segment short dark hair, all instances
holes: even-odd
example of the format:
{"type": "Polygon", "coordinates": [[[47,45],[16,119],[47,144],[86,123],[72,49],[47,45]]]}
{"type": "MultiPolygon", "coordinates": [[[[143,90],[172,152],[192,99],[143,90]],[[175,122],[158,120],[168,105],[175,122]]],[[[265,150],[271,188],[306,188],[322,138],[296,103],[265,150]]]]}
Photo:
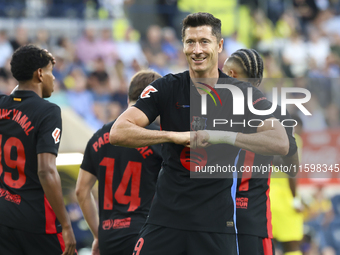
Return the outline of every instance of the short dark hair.
{"type": "Polygon", "coordinates": [[[29,44],[29,45],[22,46],[15,51],[12,56],[10,64],[11,66],[11,70],[13,77],[19,81],[25,81],[33,79],[33,74],[37,69],[46,67],[51,61],[52,64],[53,59],[51,55],[45,50],[38,47],[34,45],[29,44]]]}
{"type": "Polygon", "coordinates": [[[260,84],[262,80],[263,76],[263,72],[264,66],[263,61],[261,57],[257,51],[253,49],[240,49],[233,53],[228,60],[229,61],[235,61],[243,70],[247,77],[253,79],[251,82],[254,86],[258,87],[260,84]]]}
{"type": "Polygon", "coordinates": [[[145,88],[151,83],[156,80],[162,77],[161,75],[154,71],[150,70],[145,70],[137,72],[131,79],[128,95],[129,99],[129,101],[136,101],[145,88]]]}
{"type": "Polygon", "coordinates": [[[221,30],[221,20],[217,18],[215,18],[212,14],[208,13],[205,13],[199,12],[197,13],[190,14],[183,20],[182,33],[182,40],[184,39],[185,35],[185,30],[189,27],[207,26],[211,26],[212,30],[212,34],[216,37],[218,42],[222,39],[221,30]]]}

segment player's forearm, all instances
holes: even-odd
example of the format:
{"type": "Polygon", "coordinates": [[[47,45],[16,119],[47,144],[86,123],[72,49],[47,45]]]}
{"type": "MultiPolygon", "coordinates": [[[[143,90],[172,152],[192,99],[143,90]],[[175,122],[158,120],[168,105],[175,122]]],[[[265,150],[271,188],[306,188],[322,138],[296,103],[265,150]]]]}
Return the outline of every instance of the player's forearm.
{"type": "Polygon", "coordinates": [[[114,124],[111,129],[110,134],[110,143],[115,145],[134,148],[148,146],[161,143],[172,142],[172,132],[152,130],[145,129],[127,121],[119,122],[114,124]]]}
{"type": "Polygon", "coordinates": [[[85,219],[94,237],[98,239],[98,232],[99,220],[98,213],[95,200],[91,192],[92,191],[86,192],[82,192],[80,189],[76,194],[81,209],[83,213],[85,219]]]}
{"type": "Polygon", "coordinates": [[[60,178],[58,173],[56,169],[54,170],[40,171],[38,174],[40,182],[42,186],[47,199],[49,202],[57,218],[61,224],[62,228],[66,228],[71,227],[71,223],[63,201],[63,197],[62,192],[60,178]]]}
{"type": "MultiPolygon", "coordinates": [[[[288,176],[295,177],[298,171],[299,167],[299,163],[298,150],[296,153],[291,156],[282,156],[282,165],[287,166],[292,170],[294,170],[296,171],[288,172],[288,176]]],[[[294,182],[295,184],[296,186],[296,182],[294,182]]],[[[292,185],[294,185],[293,183],[292,185]]],[[[295,191],[294,192],[295,194],[295,191]]]]}
{"type": "Polygon", "coordinates": [[[273,130],[267,130],[269,131],[258,132],[260,133],[248,134],[238,133],[237,137],[235,141],[235,146],[248,150],[252,151],[258,154],[265,155],[287,155],[289,148],[288,138],[280,136],[273,130]]]}

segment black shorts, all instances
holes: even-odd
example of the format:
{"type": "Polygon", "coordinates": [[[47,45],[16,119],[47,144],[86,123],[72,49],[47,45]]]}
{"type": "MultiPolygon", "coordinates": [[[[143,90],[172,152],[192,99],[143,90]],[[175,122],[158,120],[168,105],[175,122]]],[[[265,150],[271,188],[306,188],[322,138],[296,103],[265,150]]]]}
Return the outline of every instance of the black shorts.
{"type": "Polygon", "coordinates": [[[0,225],[0,245],[1,249],[0,254],[3,255],[32,255],[30,254],[39,255],[60,255],[63,253],[65,246],[63,238],[62,233],[54,234],[37,234],[15,229],[2,225],[0,225]]]}
{"type": "Polygon", "coordinates": [[[131,255],[134,249],[137,240],[138,234],[134,234],[136,235],[123,236],[120,238],[115,238],[114,240],[110,240],[110,238],[105,238],[105,236],[101,235],[99,235],[99,245],[100,255],[131,255]]]}
{"type": "Polygon", "coordinates": [[[146,224],[142,229],[139,235],[138,240],[134,249],[133,255],[160,255],[158,254],[167,255],[208,255],[212,254],[217,255],[237,255],[237,250],[236,235],[232,234],[217,233],[207,232],[189,231],[170,228],[149,224],[146,224]]]}
{"type": "Polygon", "coordinates": [[[270,238],[264,238],[256,236],[250,235],[237,234],[239,250],[239,255],[275,255],[274,245],[273,244],[273,240],[270,238]]]}

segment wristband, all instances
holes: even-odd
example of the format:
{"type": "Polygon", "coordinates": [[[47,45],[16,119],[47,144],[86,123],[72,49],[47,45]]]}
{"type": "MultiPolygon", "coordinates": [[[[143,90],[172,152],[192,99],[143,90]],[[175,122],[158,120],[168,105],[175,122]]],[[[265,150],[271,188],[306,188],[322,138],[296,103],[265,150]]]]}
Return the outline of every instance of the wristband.
{"type": "Polygon", "coordinates": [[[224,143],[232,145],[234,145],[236,140],[237,132],[225,131],[221,131],[205,130],[209,135],[209,137],[208,142],[212,144],[219,144],[224,143]]]}

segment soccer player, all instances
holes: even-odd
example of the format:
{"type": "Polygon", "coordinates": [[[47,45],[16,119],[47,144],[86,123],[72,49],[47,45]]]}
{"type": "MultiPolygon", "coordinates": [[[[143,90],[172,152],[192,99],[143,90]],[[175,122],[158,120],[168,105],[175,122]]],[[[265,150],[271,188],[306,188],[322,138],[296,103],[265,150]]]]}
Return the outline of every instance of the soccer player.
{"type": "MultiPolygon", "coordinates": [[[[254,254],[263,255],[269,255],[274,254],[273,237],[271,219],[270,201],[269,196],[270,174],[273,157],[260,155],[250,151],[242,150],[239,155],[239,159],[237,164],[237,168],[242,170],[239,174],[236,197],[236,214],[240,255],[254,254]],[[264,170],[265,166],[266,172],[256,172],[255,169],[264,170]]],[[[242,49],[233,53],[224,63],[223,71],[230,76],[242,80],[246,80],[253,84],[253,86],[258,87],[262,81],[263,73],[263,61],[258,52],[252,49],[242,49]]],[[[280,163],[285,166],[295,165],[299,164],[296,144],[292,127],[286,127],[286,131],[289,141],[289,152],[280,163]]],[[[278,120],[291,119],[289,112],[284,116],[281,115],[281,108],[279,105],[273,114],[278,120]]],[[[294,123],[289,123],[286,120],[286,125],[294,125],[294,123]]],[[[276,202],[281,204],[281,201],[276,202]]]]}
{"type": "MultiPolygon", "coordinates": [[[[95,133],[88,143],[85,152],[83,161],[80,170],[76,187],[76,191],[77,197],[85,218],[94,236],[94,240],[92,248],[93,254],[111,254],[131,255],[139,232],[146,220],[154,194],[157,177],[161,167],[162,159],[160,155],[160,145],[146,146],[138,148],[128,148],[116,146],[112,146],[109,142],[109,132],[114,121],[105,125],[95,133]],[[90,191],[98,178],[99,184],[99,219],[94,199],[90,191]]],[[[162,76],[153,71],[140,71],[134,75],[131,81],[128,94],[129,106],[133,105],[147,85],[162,76]]],[[[151,124],[148,129],[155,130],[159,129],[155,124],[151,124]]]]}
{"type": "MultiPolygon", "coordinates": [[[[113,125],[110,134],[110,142],[119,146],[138,147],[162,143],[163,168],[157,182],[155,195],[146,224],[141,231],[134,251],[134,255],[173,254],[211,254],[218,255],[227,254],[231,255],[237,254],[236,233],[234,217],[234,200],[236,184],[232,178],[190,178],[190,163],[194,153],[200,161],[215,159],[226,166],[233,166],[236,157],[239,150],[236,146],[252,150],[256,152],[284,155],[288,153],[288,141],[283,127],[274,123],[273,128],[268,120],[262,127],[245,128],[241,125],[224,125],[222,130],[216,133],[202,137],[197,134],[204,129],[213,129],[211,116],[237,121],[262,118],[265,116],[254,116],[247,107],[245,115],[232,116],[231,93],[229,89],[215,89],[227,105],[223,108],[212,108],[213,101],[208,98],[208,118],[201,117],[199,104],[195,105],[190,96],[200,99],[199,89],[198,78],[207,78],[208,86],[212,88],[220,78],[225,78],[224,84],[233,84],[241,89],[247,100],[247,89],[250,85],[229,77],[218,69],[218,55],[222,50],[223,40],[221,36],[221,21],[208,13],[195,13],[189,15],[183,20],[182,37],[185,54],[189,65],[189,70],[178,74],[170,74],[150,84],[142,93],[137,103],[122,114],[113,125]],[[160,114],[162,131],[147,130],[143,128],[153,121],[160,114]],[[217,143],[212,146],[205,148],[205,143],[217,143]],[[188,147],[202,147],[197,150],[190,150],[188,147]],[[192,110],[196,116],[189,117],[192,110]],[[194,87],[190,84],[192,80],[194,87]]],[[[254,88],[253,101],[258,109],[268,109],[270,104],[259,90],[254,88]]]]}
{"type": "MultiPolygon", "coordinates": [[[[284,255],[302,255],[300,245],[303,238],[303,215],[302,211],[303,207],[301,200],[296,191],[296,178],[290,178],[284,173],[277,172],[273,174],[270,186],[270,194],[272,217],[273,235],[273,239],[281,243],[283,249],[284,255]]],[[[300,157],[302,154],[303,143],[301,136],[303,128],[301,119],[296,115],[292,117],[299,123],[294,128],[297,147],[299,152],[300,157]]],[[[280,157],[274,156],[273,164],[279,165],[284,163],[280,157]]]]}
{"type": "Polygon", "coordinates": [[[51,96],[54,78],[52,71],[55,61],[52,55],[45,50],[32,45],[27,45],[21,47],[14,52],[11,62],[11,72],[19,83],[18,89],[8,96],[4,95],[0,96],[0,251],[1,255],[26,254],[33,254],[70,255],[75,253],[76,242],[68,215],[64,205],[59,175],[56,168],[56,161],[62,128],[61,121],[61,112],[58,106],[43,99],[51,96]]]}

